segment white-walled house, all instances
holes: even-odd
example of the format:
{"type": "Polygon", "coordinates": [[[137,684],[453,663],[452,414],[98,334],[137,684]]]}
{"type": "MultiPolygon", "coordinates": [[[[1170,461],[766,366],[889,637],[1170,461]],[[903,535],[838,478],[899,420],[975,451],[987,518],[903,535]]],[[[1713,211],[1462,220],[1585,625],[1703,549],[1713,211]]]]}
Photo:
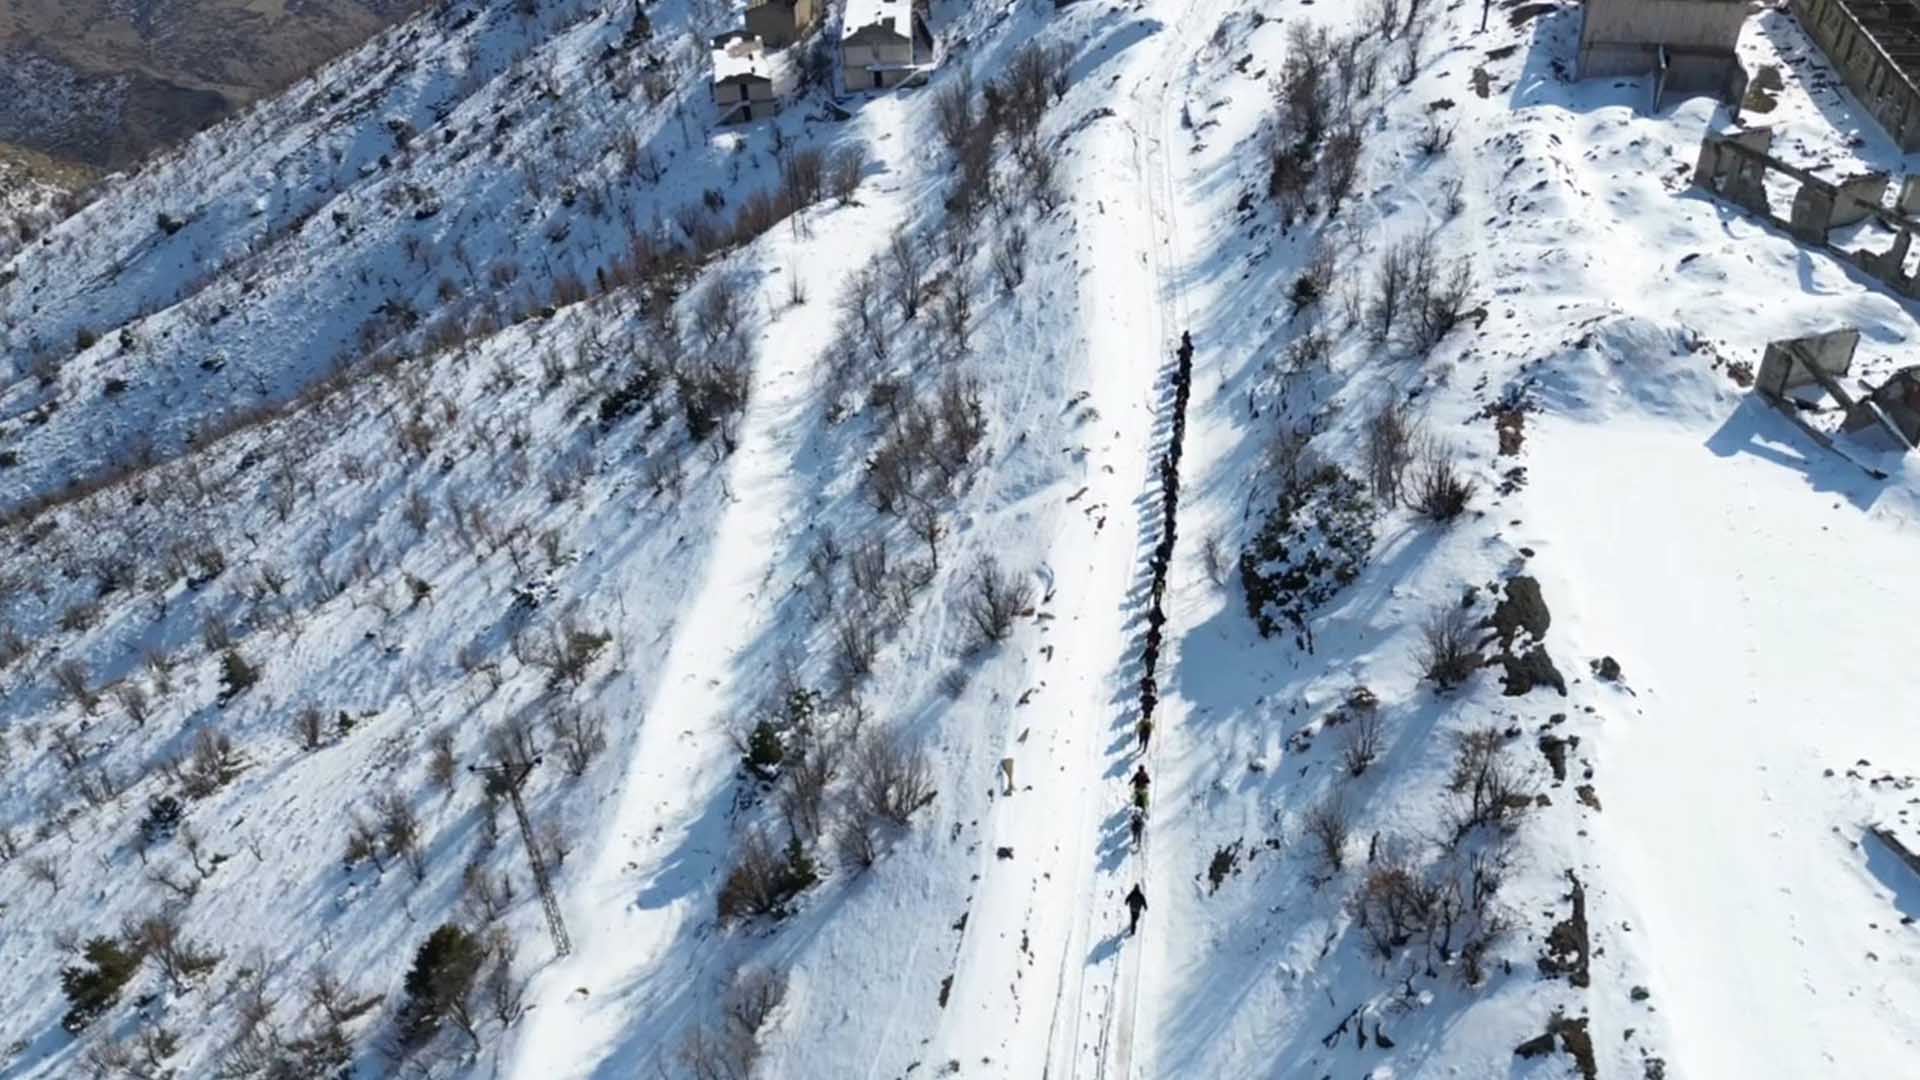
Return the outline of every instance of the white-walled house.
{"type": "Polygon", "coordinates": [[[759,38],[747,34],[731,33],[716,39],[713,55],[712,95],[722,124],[751,122],[773,116],[779,112],[795,84],[791,65],[766,53],[759,38]]]}
{"type": "Polygon", "coordinates": [[[841,52],[842,84],[848,92],[894,87],[932,61],[933,41],[922,14],[914,0],[847,0],[842,22],[841,52]]]}

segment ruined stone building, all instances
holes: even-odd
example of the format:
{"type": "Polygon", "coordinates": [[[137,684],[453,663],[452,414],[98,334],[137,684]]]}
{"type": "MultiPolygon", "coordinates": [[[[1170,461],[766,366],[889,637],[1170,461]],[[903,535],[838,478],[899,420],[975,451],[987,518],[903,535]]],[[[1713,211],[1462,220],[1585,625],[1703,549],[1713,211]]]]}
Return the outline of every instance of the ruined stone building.
{"type": "Polygon", "coordinates": [[[1736,43],[1751,6],[1747,0],[1586,0],[1575,75],[1579,78],[1653,75],[1655,108],[1674,98],[1706,93],[1721,98],[1737,111],[1749,79],[1736,54],[1736,43]]]}
{"type": "Polygon", "coordinates": [[[1826,251],[1847,262],[1903,298],[1920,301],[1920,277],[1913,266],[1914,234],[1920,231],[1920,174],[1906,176],[1896,191],[1889,173],[1864,173],[1829,181],[1771,155],[1773,132],[1769,127],[1709,135],[1704,138],[1692,181],[1698,188],[1779,226],[1804,245],[1826,251]],[[1768,178],[1794,186],[1791,203],[1784,212],[1775,206],[1768,178]],[[1870,232],[1846,231],[1865,222],[1875,226],[1870,232]]]}
{"type": "Polygon", "coordinates": [[[1820,47],[1865,108],[1904,153],[1920,150],[1920,41],[1920,3],[1915,0],[1792,0],[1792,10],[1806,32],[1820,47]]]}

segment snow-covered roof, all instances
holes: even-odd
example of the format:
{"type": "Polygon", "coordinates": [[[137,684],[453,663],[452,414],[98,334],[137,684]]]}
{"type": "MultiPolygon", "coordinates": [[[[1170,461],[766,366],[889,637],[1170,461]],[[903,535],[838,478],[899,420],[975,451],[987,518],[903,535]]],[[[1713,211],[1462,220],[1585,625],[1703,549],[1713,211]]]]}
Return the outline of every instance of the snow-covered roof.
{"type": "Polygon", "coordinates": [[[740,36],[730,40],[723,46],[713,51],[714,81],[718,82],[736,78],[760,78],[771,79],[773,74],[759,38],[751,36],[740,36]]]}
{"type": "Polygon", "coordinates": [[[851,36],[860,30],[873,25],[880,25],[904,38],[912,40],[912,0],[847,0],[843,20],[843,36],[851,36]]]}

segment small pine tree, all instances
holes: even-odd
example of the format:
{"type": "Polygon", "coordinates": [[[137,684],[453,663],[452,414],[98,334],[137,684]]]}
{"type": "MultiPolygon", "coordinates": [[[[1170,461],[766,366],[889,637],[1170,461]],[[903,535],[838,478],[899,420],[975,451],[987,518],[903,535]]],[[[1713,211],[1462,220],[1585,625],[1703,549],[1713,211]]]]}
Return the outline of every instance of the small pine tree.
{"type": "Polygon", "coordinates": [[[122,989],[139,968],[143,955],[137,950],[107,936],[97,936],[87,942],[83,950],[84,966],[78,965],[62,969],[61,986],[71,1005],[62,1020],[62,1027],[71,1034],[78,1034],[116,1002],[122,989]]]}
{"type": "Polygon", "coordinates": [[[172,837],[183,817],[184,809],[179,799],[171,795],[158,795],[149,800],[149,812],[139,826],[142,839],[150,846],[163,843],[172,837]]]}
{"type": "Polygon", "coordinates": [[[259,670],[244,658],[236,648],[224,651],[222,659],[221,690],[217,700],[223,706],[253,686],[259,679],[259,670]]]}
{"type": "Polygon", "coordinates": [[[486,957],[486,946],[480,937],[455,924],[443,924],[434,931],[419,948],[403,983],[407,996],[398,1018],[402,1042],[417,1047],[430,1040],[453,1004],[465,998],[486,957]]]}
{"type": "Polygon", "coordinates": [[[785,757],[785,750],[779,735],[771,721],[763,719],[755,726],[750,734],[744,759],[745,768],[761,779],[771,781],[776,777],[780,766],[785,757]]]}
{"type": "Polygon", "coordinates": [[[798,835],[794,833],[790,837],[786,850],[785,891],[788,895],[796,894],[818,882],[817,870],[811,857],[807,852],[798,835]]]}

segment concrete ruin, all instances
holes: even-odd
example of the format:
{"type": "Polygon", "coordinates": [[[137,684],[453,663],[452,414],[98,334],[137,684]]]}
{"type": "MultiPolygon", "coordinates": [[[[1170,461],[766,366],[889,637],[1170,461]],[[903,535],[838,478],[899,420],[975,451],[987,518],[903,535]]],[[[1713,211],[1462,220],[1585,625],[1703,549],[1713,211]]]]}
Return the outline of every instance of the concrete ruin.
{"type": "Polygon", "coordinates": [[[1807,34],[1822,50],[1867,111],[1905,154],[1920,150],[1920,0],[1791,0],[1791,9],[1807,34]]]}
{"type": "Polygon", "coordinates": [[[1884,204],[1892,181],[1886,173],[1868,173],[1833,182],[1770,156],[1773,133],[1768,127],[1723,134],[1709,133],[1703,142],[1692,183],[1697,187],[1787,230],[1799,243],[1822,249],[1850,264],[1906,299],[1920,300],[1920,279],[1909,269],[1914,233],[1920,229],[1920,175],[1906,176],[1891,209],[1884,204]],[[1884,250],[1843,247],[1834,242],[1834,231],[1871,223],[1891,236],[1884,250]],[[1798,185],[1786,216],[1775,211],[1767,181],[1779,176],[1798,185]]]}
{"type": "Polygon", "coordinates": [[[1856,399],[1841,382],[1851,368],[1861,335],[1857,329],[1842,329],[1821,334],[1772,342],[1767,347],[1755,384],[1757,394],[1784,413],[1823,446],[1834,450],[1830,434],[1808,423],[1800,413],[1818,408],[1827,397],[1843,410],[1840,430],[1850,433],[1877,428],[1891,435],[1899,446],[1911,451],[1920,440],[1920,368],[1910,367],[1899,370],[1864,398],[1856,399]],[[1819,392],[1810,398],[1800,392],[1816,386],[1819,392]]]}
{"type": "Polygon", "coordinates": [[[1575,73],[1578,78],[1653,75],[1653,108],[1662,108],[1669,100],[1703,94],[1719,97],[1737,114],[1748,86],[1748,75],[1736,56],[1736,44],[1750,7],[1748,0],[1586,0],[1575,73]]]}

